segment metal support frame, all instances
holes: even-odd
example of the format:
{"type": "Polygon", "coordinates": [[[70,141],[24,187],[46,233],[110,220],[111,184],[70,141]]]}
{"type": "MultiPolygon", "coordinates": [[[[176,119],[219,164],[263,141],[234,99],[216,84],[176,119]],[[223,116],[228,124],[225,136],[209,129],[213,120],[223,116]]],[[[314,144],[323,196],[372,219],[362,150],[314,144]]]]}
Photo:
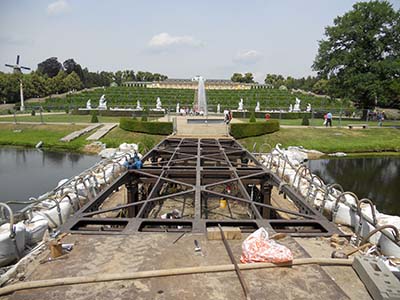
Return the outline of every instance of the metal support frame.
{"type": "Polygon", "coordinates": [[[249,152],[233,139],[170,138],[166,138],[144,156],[142,169],[126,171],[105,190],[84,206],[64,224],[62,230],[66,232],[88,234],[92,233],[115,234],[130,234],[140,231],[205,232],[207,227],[219,224],[226,226],[238,226],[244,231],[252,231],[262,226],[278,232],[285,232],[293,236],[329,236],[335,233],[341,234],[334,224],[328,221],[320,212],[315,209],[292,187],[285,185],[280,189],[293,200],[298,210],[291,210],[275,207],[270,202],[272,186],[280,187],[281,181],[280,177],[265,167],[249,152]],[[128,193],[127,204],[105,209],[101,208],[103,202],[122,185],[126,186],[128,193]],[[181,219],[161,219],[159,215],[163,212],[166,201],[181,212],[181,219]],[[128,217],[112,218],[103,217],[106,212],[119,211],[121,216],[128,217]],[[291,216],[289,220],[277,218],[276,211],[282,211],[291,216]],[[227,203],[227,208],[222,211],[218,202],[222,197],[227,203]],[[228,186],[233,193],[225,192],[228,186]]]}

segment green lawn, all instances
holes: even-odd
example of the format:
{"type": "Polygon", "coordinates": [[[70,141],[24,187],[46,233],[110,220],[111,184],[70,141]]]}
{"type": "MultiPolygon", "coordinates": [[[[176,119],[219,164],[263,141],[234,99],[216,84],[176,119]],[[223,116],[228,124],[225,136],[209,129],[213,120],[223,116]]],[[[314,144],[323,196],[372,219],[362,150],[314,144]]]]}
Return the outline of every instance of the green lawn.
{"type": "MultiPolygon", "coordinates": [[[[91,115],[78,115],[56,114],[53,115],[43,115],[43,120],[46,124],[46,122],[55,122],[76,123],[91,123],[91,115]]],[[[36,122],[40,123],[41,119],[39,114],[33,116],[16,116],[18,122],[36,122]]],[[[120,117],[98,116],[99,122],[106,123],[119,123],[120,117]]],[[[5,121],[9,122],[14,120],[14,116],[4,117],[0,118],[0,122],[5,121]]]]}
{"type": "MultiPolygon", "coordinates": [[[[5,145],[23,147],[34,147],[39,141],[43,141],[43,146],[45,149],[73,151],[80,152],[84,151],[84,146],[92,142],[85,140],[93,132],[90,132],[70,142],[60,142],[59,139],[74,131],[84,128],[86,126],[72,125],[48,125],[36,124],[32,125],[24,124],[0,124],[0,145],[5,145]]],[[[149,150],[166,137],[165,136],[136,133],[125,131],[117,127],[100,140],[108,145],[106,147],[117,147],[123,142],[139,144],[139,150],[143,153],[149,150]]]]}
{"type": "Polygon", "coordinates": [[[71,125],[67,126],[63,125],[42,125],[38,124],[33,125],[21,124],[13,125],[15,124],[0,124],[0,145],[6,145],[26,147],[34,147],[39,141],[43,141],[43,148],[50,148],[56,150],[60,150],[81,151],[86,142],[85,139],[89,134],[85,135],[68,143],[60,142],[59,139],[72,132],[83,128],[86,126],[71,125]]]}
{"type": "Polygon", "coordinates": [[[400,130],[391,128],[363,129],[355,130],[331,128],[282,128],[277,132],[257,137],[246,138],[239,141],[242,145],[251,150],[257,142],[256,151],[268,151],[268,146],[262,144],[268,144],[273,147],[279,142],[283,147],[292,146],[302,146],[308,149],[313,149],[328,153],[335,152],[362,152],[387,151],[400,152],[400,130]]]}
{"type": "Polygon", "coordinates": [[[118,127],[116,127],[105,136],[100,141],[104,143],[109,147],[117,147],[123,142],[139,144],[139,150],[142,154],[146,152],[152,148],[162,140],[167,137],[160,135],[154,135],[132,132],[123,130],[118,127]]]}
{"type": "MultiPolygon", "coordinates": [[[[256,151],[267,151],[268,147],[262,144],[269,144],[273,146],[280,142],[284,147],[291,146],[302,146],[309,149],[314,149],[329,153],[341,151],[351,153],[358,153],[387,151],[400,152],[400,129],[380,128],[350,130],[346,128],[315,128],[305,127],[303,128],[281,128],[280,131],[270,134],[257,137],[247,138],[238,141],[252,151],[254,143],[257,143],[256,151]]],[[[84,146],[89,143],[85,138],[92,133],[89,133],[75,140],[68,143],[60,142],[60,138],[76,130],[83,128],[85,126],[71,125],[13,124],[0,124],[0,145],[5,145],[29,147],[33,147],[40,141],[44,141],[44,147],[49,149],[73,151],[83,151],[84,146]]],[[[108,147],[116,147],[123,142],[134,143],[138,143],[142,153],[146,152],[167,136],[143,134],[125,131],[117,127],[107,134],[101,141],[107,144],[108,147]]]]}
{"type": "MultiPolygon", "coordinates": [[[[332,123],[333,126],[340,126],[347,127],[348,124],[368,124],[368,126],[378,126],[378,123],[375,121],[370,121],[368,122],[360,120],[342,120],[340,123],[338,119],[334,119],[332,123]]],[[[299,126],[303,123],[301,119],[281,119],[280,121],[279,119],[280,125],[295,126],[299,126]]],[[[400,120],[395,120],[393,121],[384,121],[383,124],[384,127],[396,126],[400,126],[400,120]]],[[[310,125],[311,126],[323,126],[323,120],[321,119],[309,119],[310,125]]],[[[247,123],[249,119],[238,119],[247,123]]],[[[257,122],[263,122],[266,120],[262,119],[257,119],[257,122]]]]}

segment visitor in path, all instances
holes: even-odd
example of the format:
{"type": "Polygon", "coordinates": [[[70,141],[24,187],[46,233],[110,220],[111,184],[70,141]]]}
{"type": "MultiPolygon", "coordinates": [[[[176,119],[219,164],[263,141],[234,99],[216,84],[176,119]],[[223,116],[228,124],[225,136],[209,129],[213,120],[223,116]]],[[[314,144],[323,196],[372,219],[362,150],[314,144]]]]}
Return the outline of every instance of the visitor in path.
{"type": "Polygon", "coordinates": [[[332,126],[332,113],[328,112],[326,115],[326,122],[325,126],[328,127],[328,124],[331,128],[332,126]]]}
{"type": "Polygon", "coordinates": [[[378,112],[377,115],[378,126],[381,127],[382,127],[382,126],[384,119],[384,112],[378,112]]]}
{"type": "Polygon", "coordinates": [[[233,117],[232,114],[231,110],[228,110],[228,125],[230,123],[233,117]]]}
{"type": "Polygon", "coordinates": [[[224,123],[227,124],[229,123],[229,114],[228,110],[224,110],[224,123]]]}

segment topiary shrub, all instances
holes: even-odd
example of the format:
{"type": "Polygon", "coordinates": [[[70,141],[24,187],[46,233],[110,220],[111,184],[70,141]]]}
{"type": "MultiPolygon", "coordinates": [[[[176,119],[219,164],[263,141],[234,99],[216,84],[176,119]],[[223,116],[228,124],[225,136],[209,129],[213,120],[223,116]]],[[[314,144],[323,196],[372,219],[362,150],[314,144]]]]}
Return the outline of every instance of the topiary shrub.
{"type": "Polygon", "coordinates": [[[301,125],[305,126],[309,126],[310,125],[308,116],[306,115],[304,115],[302,121],[301,125]]]}
{"type": "Polygon", "coordinates": [[[230,133],[233,137],[238,139],[247,137],[263,135],[264,134],[271,133],[275,132],[279,130],[279,121],[277,120],[269,120],[265,122],[253,123],[235,123],[231,124],[230,131],[230,133]]]}
{"type": "Polygon", "coordinates": [[[250,123],[255,123],[256,122],[256,118],[254,113],[252,113],[249,120],[250,123]]]}
{"type": "Polygon", "coordinates": [[[163,135],[167,135],[172,133],[173,131],[173,126],[172,122],[147,122],[139,121],[129,118],[121,118],[120,121],[120,128],[129,131],[145,133],[163,135]]]}
{"type": "Polygon", "coordinates": [[[99,121],[97,115],[97,111],[93,111],[91,115],[92,115],[91,119],[91,123],[98,123],[99,121]]]}
{"type": "Polygon", "coordinates": [[[141,121],[146,122],[148,121],[148,118],[146,114],[145,114],[141,117],[141,121]]]}
{"type": "Polygon", "coordinates": [[[36,114],[35,110],[32,110],[31,112],[31,116],[35,116],[36,114]]]}

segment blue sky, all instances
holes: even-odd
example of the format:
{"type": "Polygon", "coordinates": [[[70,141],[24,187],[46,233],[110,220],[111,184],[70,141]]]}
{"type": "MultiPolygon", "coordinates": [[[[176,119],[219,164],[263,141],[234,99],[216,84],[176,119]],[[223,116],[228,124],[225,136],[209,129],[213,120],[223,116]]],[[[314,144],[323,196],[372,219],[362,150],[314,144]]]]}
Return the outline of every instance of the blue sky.
{"type": "MultiPolygon", "coordinates": [[[[38,63],[49,57],[56,56],[61,61],[71,58],[92,71],[102,70],[113,71],[124,69],[142,70],[166,74],[171,78],[190,78],[197,74],[210,78],[229,78],[233,72],[252,72],[258,81],[262,81],[267,73],[275,73],[297,77],[313,75],[311,67],[318,48],[318,40],[323,39],[324,27],[333,24],[333,19],[349,10],[356,1],[346,0],[281,0],[227,1],[223,0],[183,1],[173,0],[163,1],[117,0],[113,1],[99,0],[46,0],[0,0],[0,71],[8,71],[4,64],[14,62],[17,53],[21,55],[21,63],[36,69],[38,63]]],[[[391,0],[397,10],[400,6],[400,0],[391,0]]]]}

